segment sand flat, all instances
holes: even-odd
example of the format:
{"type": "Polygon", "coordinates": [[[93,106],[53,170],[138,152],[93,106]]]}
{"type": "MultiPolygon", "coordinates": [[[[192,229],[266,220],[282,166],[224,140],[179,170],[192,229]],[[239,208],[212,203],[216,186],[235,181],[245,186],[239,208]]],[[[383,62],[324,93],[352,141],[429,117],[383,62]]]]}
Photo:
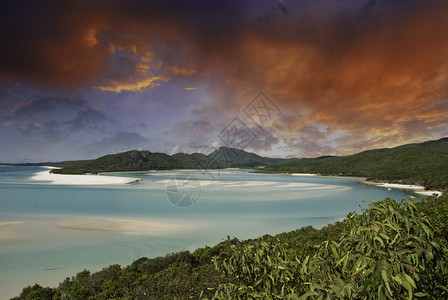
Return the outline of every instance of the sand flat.
{"type": "Polygon", "coordinates": [[[176,233],[195,228],[198,224],[174,222],[167,220],[152,220],[130,219],[99,217],[76,217],[53,221],[52,224],[57,227],[65,229],[88,231],[105,231],[129,233],[152,235],[163,235],[172,233],[176,233]]]}
{"type": "Polygon", "coordinates": [[[11,240],[19,238],[19,234],[17,232],[17,227],[23,224],[25,222],[21,221],[16,221],[12,222],[0,222],[0,242],[3,241],[11,240]]]}
{"type": "MultiPolygon", "coordinates": [[[[321,190],[332,189],[347,189],[349,188],[337,185],[319,184],[313,183],[291,182],[263,181],[223,181],[215,180],[217,181],[207,180],[185,180],[182,178],[177,178],[177,184],[180,186],[195,186],[198,182],[201,187],[208,188],[206,187],[221,188],[251,188],[256,187],[279,188],[295,189],[306,190],[316,190],[323,189],[321,190]]],[[[160,180],[156,182],[159,188],[165,188],[168,186],[172,186],[175,182],[171,180],[160,180]]]]}

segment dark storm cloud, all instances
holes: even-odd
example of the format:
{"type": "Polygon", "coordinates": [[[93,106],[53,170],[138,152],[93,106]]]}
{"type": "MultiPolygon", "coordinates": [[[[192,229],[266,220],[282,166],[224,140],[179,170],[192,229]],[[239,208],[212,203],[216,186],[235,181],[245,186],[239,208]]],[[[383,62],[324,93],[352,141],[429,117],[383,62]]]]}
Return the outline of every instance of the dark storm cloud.
{"type": "Polygon", "coordinates": [[[87,158],[96,158],[100,156],[112,153],[117,153],[126,151],[131,150],[148,150],[150,142],[139,134],[135,132],[116,132],[112,135],[92,142],[86,145],[81,148],[87,158]]]}
{"type": "Polygon", "coordinates": [[[18,80],[28,80],[51,87],[66,88],[79,86],[84,84],[99,83],[105,78],[109,79],[111,73],[115,75],[113,79],[117,81],[139,71],[140,61],[134,57],[126,58],[126,52],[138,53],[139,57],[149,53],[156,46],[164,48],[163,60],[176,60],[174,51],[166,51],[174,47],[176,50],[185,39],[201,44],[208,44],[205,48],[220,44],[231,36],[241,24],[239,15],[242,10],[241,4],[236,1],[93,1],[50,1],[4,1],[1,6],[0,31],[1,41],[0,56],[1,78],[11,83],[18,80]]]}
{"type": "MultiPolygon", "coordinates": [[[[256,137],[247,147],[246,151],[253,150],[255,153],[259,153],[261,151],[268,151],[272,149],[272,147],[280,142],[279,138],[275,136],[275,132],[271,132],[267,130],[259,132],[258,133],[256,137]]],[[[255,131],[258,129],[256,128],[251,129],[255,131]]]]}
{"type": "MultiPolygon", "coordinates": [[[[329,0],[301,1],[145,1],[141,0],[59,1],[3,1],[0,22],[0,77],[4,85],[27,81],[53,88],[77,89],[90,88],[116,93],[144,91],[183,77],[192,78],[205,87],[208,102],[197,108],[197,115],[207,114],[210,120],[218,115],[232,118],[260,88],[265,90],[282,110],[296,113],[300,118],[293,118],[287,123],[273,124],[280,136],[304,133],[297,142],[291,138],[289,143],[314,154],[317,148],[331,151],[328,131],[321,133],[312,130],[320,126],[339,132],[344,137],[335,137],[346,151],[356,151],[367,145],[381,146],[418,139],[421,134],[440,135],[446,127],[448,113],[446,93],[448,86],[448,2],[440,0],[390,0],[337,1],[329,0]]],[[[201,137],[191,137],[202,143],[201,137]]]]}
{"type": "Polygon", "coordinates": [[[86,108],[78,112],[77,116],[72,120],[64,123],[69,126],[70,130],[77,131],[87,129],[106,129],[108,123],[109,127],[112,123],[112,120],[110,120],[102,113],[90,107],[86,107],[86,108]]]}
{"type": "MultiPolygon", "coordinates": [[[[109,136],[118,129],[113,121],[102,113],[90,107],[78,106],[73,107],[67,110],[65,114],[61,113],[63,107],[56,105],[56,108],[49,106],[45,111],[41,106],[39,111],[33,111],[26,109],[19,112],[15,118],[4,122],[1,126],[0,144],[4,145],[7,157],[6,161],[17,162],[30,161],[56,161],[86,158],[88,154],[84,145],[91,143],[92,137],[96,137],[100,139],[105,136],[109,136]]],[[[97,151],[103,154],[115,149],[102,148],[97,151]]],[[[34,107],[30,104],[29,108],[34,107]]],[[[123,140],[124,143],[129,140],[123,140]]]]}
{"type": "Polygon", "coordinates": [[[17,109],[10,112],[12,118],[25,119],[39,115],[43,115],[52,114],[59,111],[60,107],[64,107],[78,109],[82,107],[87,103],[86,100],[73,98],[59,97],[37,96],[27,102],[20,103],[17,109]]]}

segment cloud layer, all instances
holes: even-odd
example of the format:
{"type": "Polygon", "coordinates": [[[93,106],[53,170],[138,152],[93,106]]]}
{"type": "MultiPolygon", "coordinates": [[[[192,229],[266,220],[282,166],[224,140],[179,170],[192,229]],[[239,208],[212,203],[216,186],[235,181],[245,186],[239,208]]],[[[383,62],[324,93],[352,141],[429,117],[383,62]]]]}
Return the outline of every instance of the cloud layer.
{"type": "MultiPolygon", "coordinates": [[[[179,107],[177,114],[183,116],[175,120],[170,112],[165,115],[171,123],[157,133],[169,132],[170,140],[190,138],[185,144],[204,144],[205,140],[213,140],[232,118],[238,116],[259,90],[264,90],[283,113],[262,132],[264,137],[248,146],[253,150],[279,155],[312,156],[335,154],[347,154],[374,147],[390,146],[448,135],[448,3],[442,0],[342,1],[323,0],[309,1],[123,1],[44,1],[7,1],[2,4],[0,63],[0,79],[4,90],[32,85],[48,90],[71,94],[96,92],[87,102],[103,103],[124,101],[138,113],[143,99],[128,94],[141,94],[145,101],[172,109],[179,107]],[[189,128],[181,124],[192,124],[191,136],[180,128],[189,128]],[[174,91],[193,94],[180,94],[171,100],[174,91]],[[211,124],[202,127],[194,124],[211,124]]],[[[0,99],[2,123],[5,128],[24,122],[44,127],[29,114],[24,120],[20,113],[34,105],[36,113],[54,103],[13,97],[13,93],[5,92],[0,99]]],[[[128,132],[127,124],[134,120],[117,117],[119,112],[109,112],[122,125],[113,132],[128,132]]],[[[66,116],[62,96],[59,111],[61,121],[66,116]]],[[[101,140],[105,136],[93,135],[90,142],[101,140]]],[[[143,139],[150,139],[152,133],[148,133],[143,139]]]]}

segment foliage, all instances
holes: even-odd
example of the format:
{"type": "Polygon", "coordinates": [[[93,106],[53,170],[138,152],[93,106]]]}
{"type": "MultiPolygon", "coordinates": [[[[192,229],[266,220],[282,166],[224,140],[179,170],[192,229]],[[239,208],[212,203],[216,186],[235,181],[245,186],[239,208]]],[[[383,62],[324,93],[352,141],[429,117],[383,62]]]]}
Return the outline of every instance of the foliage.
{"type": "Polygon", "coordinates": [[[430,295],[439,300],[442,295],[447,296],[444,286],[444,277],[448,274],[443,263],[447,258],[447,250],[435,242],[431,226],[424,215],[417,212],[413,202],[403,201],[399,204],[392,200],[387,200],[370,204],[368,209],[360,216],[354,215],[347,220],[349,231],[343,232],[339,242],[324,242],[315,255],[309,261],[305,274],[309,275],[310,282],[309,289],[319,295],[342,298],[370,299],[411,299],[430,295]]]}
{"type": "Polygon", "coordinates": [[[314,173],[324,175],[333,175],[366,177],[372,181],[383,181],[407,184],[416,184],[424,186],[428,189],[438,189],[442,190],[448,188],[448,138],[444,138],[436,141],[430,141],[418,144],[411,144],[389,149],[378,149],[365,151],[357,154],[339,157],[304,158],[290,161],[285,163],[268,165],[264,168],[259,170],[259,172],[298,173],[314,173]]]}
{"type": "Polygon", "coordinates": [[[295,259],[297,256],[299,259],[303,259],[309,255],[313,255],[316,251],[316,246],[327,240],[330,241],[337,241],[342,231],[346,226],[346,222],[337,222],[334,224],[330,224],[318,230],[310,226],[305,227],[286,233],[281,233],[266,241],[284,243],[288,245],[288,250],[287,254],[289,259],[295,259]]]}
{"type": "Polygon", "coordinates": [[[59,299],[57,293],[54,289],[46,287],[44,288],[37,284],[33,285],[35,286],[30,286],[23,289],[19,297],[12,298],[12,300],[40,300],[40,299],[44,300],[59,299]]]}
{"type": "Polygon", "coordinates": [[[389,198],[383,201],[371,203],[361,215],[353,214],[345,220],[347,226],[342,231],[338,241],[324,241],[314,254],[303,259],[288,260],[286,250],[288,246],[277,241],[271,244],[261,241],[256,245],[234,246],[232,255],[223,258],[219,257],[214,260],[217,268],[232,279],[231,283],[221,284],[214,295],[216,299],[300,299],[314,298],[321,299],[411,299],[415,297],[426,297],[434,299],[446,298],[448,294],[446,286],[448,274],[446,267],[448,250],[435,241],[431,225],[424,214],[418,211],[414,203],[405,200],[398,204],[389,198]]]}
{"type": "Polygon", "coordinates": [[[439,196],[430,196],[424,199],[417,203],[417,207],[428,216],[430,222],[433,226],[435,235],[439,238],[444,242],[448,241],[448,193],[444,193],[443,195],[439,196]]]}
{"type": "Polygon", "coordinates": [[[289,245],[276,242],[270,244],[262,240],[259,243],[246,245],[232,246],[233,253],[226,258],[218,257],[214,259],[215,267],[232,280],[232,282],[220,285],[214,295],[215,299],[274,299],[272,298],[284,299],[289,298],[295,295],[296,288],[301,281],[301,276],[296,272],[297,266],[296,262],[287,260],[287,254],[286,247],[289,245]]]}

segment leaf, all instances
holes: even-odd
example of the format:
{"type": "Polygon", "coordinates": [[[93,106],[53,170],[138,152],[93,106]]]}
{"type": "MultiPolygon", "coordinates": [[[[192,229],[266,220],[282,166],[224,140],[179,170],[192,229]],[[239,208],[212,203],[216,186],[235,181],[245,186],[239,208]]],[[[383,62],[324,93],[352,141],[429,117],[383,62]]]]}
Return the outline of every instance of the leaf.
{"type": "Polygon", "coordinates": [[[427,294],[422,292],[418,292],[413,295],[416,297],[426,297],[429,295],[427,294]]]}
{"type": "Polygon", "coordinates": [[[388,282],[385,282],[386,287],[390,295],[392,296],[392,292],[390,286],[388,282]]]}
{"type": "Polygon", "coordinates": [[[343,297],[339,291],[339,287],[335,285],[330,285],[330,287],[334,292],[338,298],[343,299],[343,297]]]}
{"type": "Polygon", "coordinates": [[[404,287],[408,290],[409,294],[409,299],[412,299],[412,288],[408,281],[404,281],[403,284],[404,287]]]}
{"type": "Polygon", "coordinates": [[[307,272],[307,264],[309,260],[310,256],[308,255],[305,259],[302,264],[302,272],[306,274],[307,272]]]}
{"type": "Polygon", "coordinates": [[[383,269],[381,273],[382,278],[384,282],[388,282],[389,280],[388,276],[387,278],[387,274],[386,270],[383,269]]]}
{"type": "Polygon", "coordinates": [[[417,288],[415,283],[413,279],[408,275],[405,273],[404,274],[404,275],[406,279],[411,285],[415,290],[417,288]]]}
{"type": "Polygon", "coordinates": [[[440,247],[439,244],[433,241],[430,242],[430,243],[433,247],[438,248],[440,247]]]}
{"type": "Polygon", "coordinates": [[[299,300],[305,300],[309,297],[311,296],[315,296],[316,294],[317,293],[313,291],[309,291],[307,292],[301,296],[300,295],[299,300]]]}
{"type": "Polygon", "coordinates": [[[390,296],[391,295],[392,297],[392,293],[389,283],[389,277],[388,279],[386,270],[383,269],[381,273],[382,278],[385,283],[385,285],[390,296]]]}
{"type": "Polygon", "coordinates": [[[396,276],[392,276],[393,279],[401,285],[402,285],[403,282],[400,277],[396,276]]]}
{"type": "Polygon", "coordinates": [[[388,240],[390,239],[390,237],[384,233],[382,233],[380,232],[379,234],[383,239],[388,240]]]}
{"type": "Polygon", "coordinates": [[[336,249],[332,244],[331,249],[331,250],[335,258],[338,259],[339,258],[339,254],[338,254],[336,249]]]}
{"type": "Polygon", "coordinates": [[[392,247],[393,243],[394,245],[400,235],[397,233],[393,240],[390,244],[392,247]]]}
{"type": "Polygon", "coordinates": [[[381,238],[377,236],[375,236],[374,239],[375,240],[379,241],[382,246],[384,247],[384,244],[381,238]]]}

